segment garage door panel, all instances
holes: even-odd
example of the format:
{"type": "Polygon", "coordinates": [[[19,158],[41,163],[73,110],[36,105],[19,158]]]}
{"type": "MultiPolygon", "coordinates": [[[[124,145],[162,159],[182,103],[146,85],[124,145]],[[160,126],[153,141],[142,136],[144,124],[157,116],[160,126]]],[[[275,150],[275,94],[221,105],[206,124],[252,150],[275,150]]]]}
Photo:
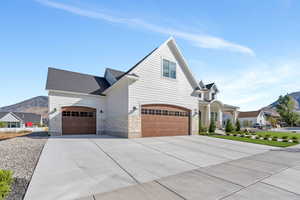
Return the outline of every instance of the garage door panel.
{"type": "Polygon", "coordinates": [[[96,134],[96,109],[91,108],[87,107],[69,106],[71,107],[64,107],[62,110],[62,130],[63,134],[96,134]]]}
{"type": "Polygon", "coordinates": [[[189,135],[189,119],[190,113],[188,109],[182,108],[177,106],[167,105],[143,105],[142,108],[142,136],[145,137],[166,136],[185,135],[189,135]]]}

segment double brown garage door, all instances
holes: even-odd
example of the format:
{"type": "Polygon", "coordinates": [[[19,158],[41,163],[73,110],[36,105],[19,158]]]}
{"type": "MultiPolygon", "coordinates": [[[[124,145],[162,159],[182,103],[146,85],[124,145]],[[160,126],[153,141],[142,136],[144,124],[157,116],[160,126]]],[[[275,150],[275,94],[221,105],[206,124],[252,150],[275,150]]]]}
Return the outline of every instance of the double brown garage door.
{"type": "Polygon", "coordinates": [[[87,107],[82,107],[73,106],[69,107],[63,107],[62,110],[62,130],[63,134],[96,134],[96,109],[91,108],[87,107]]]}
{"type": "Polygon", "coordinates": [[[142,118],[142,137],[170,136],[181,135],[189,135],[190,114],[189,110],[184,108],[179,107],[170,105],[163,105],[157,104],[155,105],[146,105],[142,106],[142,112],[141,110],[142,118]]]}

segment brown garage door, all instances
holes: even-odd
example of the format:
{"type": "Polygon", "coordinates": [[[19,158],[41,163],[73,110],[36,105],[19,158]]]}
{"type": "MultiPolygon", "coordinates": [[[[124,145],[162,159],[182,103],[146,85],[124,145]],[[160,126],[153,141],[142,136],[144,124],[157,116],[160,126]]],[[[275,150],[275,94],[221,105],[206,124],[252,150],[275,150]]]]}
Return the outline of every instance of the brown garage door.
{"type": "Polygon", "coordinates": [[[62,110],[62,130],[63,134],[96,134],[96,109],[91,108],[87,107],[82,107],[73,106],[69,107],[63,107],[62,110]]]}
{"type": "Polygon", "coordinates": [[[142,136],[145,137],[167,136],[184,135],[189,135],[189,127],[190,111],[187,109],[175,106],[167,105],[155,104],[157,105],[142,105],[142,136]]]}

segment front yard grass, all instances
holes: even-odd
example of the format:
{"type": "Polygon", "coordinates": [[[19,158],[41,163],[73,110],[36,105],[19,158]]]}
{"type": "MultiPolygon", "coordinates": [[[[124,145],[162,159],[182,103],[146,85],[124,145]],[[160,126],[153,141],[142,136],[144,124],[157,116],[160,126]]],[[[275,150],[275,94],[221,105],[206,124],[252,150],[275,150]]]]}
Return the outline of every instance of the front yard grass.
{"type": "Polygon", "coordinates": [[[283,136],[287,136],[289,138],[295,137],[299,139],[300,139],[300,134],[298,133],[284,132],[280,132],[264,131],[259,131],[255,134],[260,135],[262,135],[264,137],[266,135],[270,135],[272,137],[277,136],[275,137],[282,138],[283,136]]]}
{"type": "Polygon", "coordinates": [[[272,146],[277,147],[286,147],[295,145],[298,143],[286,142],[281,142],[277,141],[265,140],[254,139],[243,137],[230,136],[220,135],[210,135],[210,137],[214,137],[224,139],[228,139],[232,140],[245,142],[259,144],[272,146]]]}

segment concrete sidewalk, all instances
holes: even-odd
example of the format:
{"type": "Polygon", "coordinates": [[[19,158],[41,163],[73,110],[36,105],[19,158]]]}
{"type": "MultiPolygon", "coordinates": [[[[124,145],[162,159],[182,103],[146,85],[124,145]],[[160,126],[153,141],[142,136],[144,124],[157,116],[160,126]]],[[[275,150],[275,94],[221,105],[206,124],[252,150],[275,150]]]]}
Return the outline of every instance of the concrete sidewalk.
{"type": "MultiPolygon", "coordinates": [[[[229,178],[222,174],[224,167],[228,171],[232,170],[232,176],[229,181],[234,183],[229,188],[228,193],[244,187],[252,182],[265,177],[269,174],[267,170],[271,169],[275,171],[280,170],[281,165],[285,167],[285,164],[275,163],[276,167],[270,166],[264,163],[264,171],[260,171],[257,166],[262,164],[260,155],[269,151],[279,149],[273,147],[227,140],[202,136],[184,136],[149,138],[127,139],[122,138],[86,136],[70,137],[51,137],[45,146],[25,196],[25,200],[46,200],[59,199],[66,200],[79,198],[96,194],[101,194],[132,186],[138,190],[142,190],[149,191],[148,196],[159,191],[166,194],[166,198],[172,198],[174,194],[169,194],[171,183],[163,182],[164,180],[172,182],[171,176],[186,173],[192,173],[191,176],[198,180],[195,176],[199,174],[203,177],[209,176],[212,184],[216,179],[221,188],[223,179],[229,178]],[[243,158],[251,157],[256,158],[257,163],[247,163],[243,158]],[[242,175],[243,173],[243,180],[239,181],[239,176],[234,177],[235,171],[242,175]],[[229,163],[235,160],[241,160],[241,162],[234,165],[229,163]],[[241,165],[249,165],[255,169],[246,169],[241,165]],[[208,166],[213,166],[210,171],[208,166]],[[217,175],[221,177],[215,179],[217,175]],[[143,186],[143,183],[148,183],[143,186]]],[[[187,177],[185,185],[188,186],[189,181],[187,177]]],[[[189,174],[185,175],[189,178],[189,174]]],[[[137,192],[137,195],[142,193],[137,192]]]]}
{"type": "Polygon", "coordinates": [[[246,200],[261,199],[284,200],[300,200],[300,152],[275,151],[271,151],[256,156],[252,156],[216,165],[198,169],[163,178],[147,183],[132,186],[111,192],[96,194],[92,196],[80,199],[81,200],[87,199],[94,200],[149,200],[180,199],[197,200],[201,199],[210,200],[220,199],[229,200],[246,200]],[[278,159],[283,159],[285,163],[278,161],[278,159]],[[266,161],[261,160],[266,157],[266,161]]]}

